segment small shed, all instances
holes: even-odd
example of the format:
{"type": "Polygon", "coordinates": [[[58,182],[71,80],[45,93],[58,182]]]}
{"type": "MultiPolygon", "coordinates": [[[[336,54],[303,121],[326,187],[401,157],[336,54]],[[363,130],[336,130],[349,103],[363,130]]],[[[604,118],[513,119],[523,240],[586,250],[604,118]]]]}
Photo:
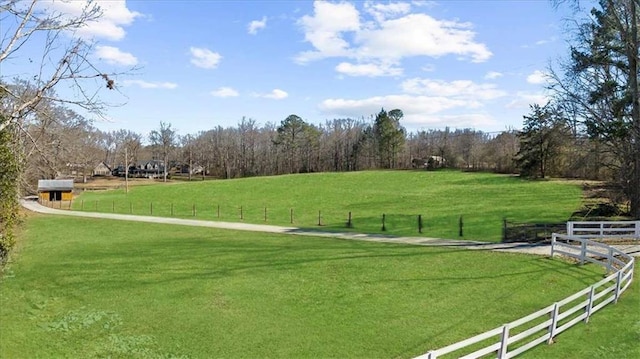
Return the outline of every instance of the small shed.
{"type": "Polygon", "coordinates": [[[71,201],[73,198],[72,190],[73,191],[74,184],[73,180],[38,180],[38,196],[40,201],[71,201]]]}

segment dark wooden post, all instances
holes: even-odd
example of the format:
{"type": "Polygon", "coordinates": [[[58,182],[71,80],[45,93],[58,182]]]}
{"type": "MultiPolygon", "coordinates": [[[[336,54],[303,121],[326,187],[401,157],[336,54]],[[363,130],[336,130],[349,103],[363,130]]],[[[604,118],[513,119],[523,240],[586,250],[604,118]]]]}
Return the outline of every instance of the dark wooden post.
{"type": "Polygon", "coordinates": [[[265,205],[264,210],[264,221],[267,222],[267,208],[265,205]]]}
{"type": "Polygon", "coordinates": [[[294,211],[292,207],[290,210],[290,223],[293,224],[294,222],[294,211]]]}
{"type": "Polygon", "coordinates": [[[217,205],[217,218],[220,218],[220,205],[217,205]]]}
{"type": "Polygon", "coordinates": [[[505,216],[503,219],[503,224],[502,233],[503,241],[504,243],[507,239],[507,219],[505,216]]]}
{"type": "Polygon", "coordinates": [[[350,211],[349,210],[348,215],[347,228],[351,228],[353,227],[352,222],[352,212],[350,211]]]}
{"type": "Polygon", "coordinates": [[[463,224],[464,226],[463,220],[463,216],[460,216],[459,219],[459,236],[462,237],[463,237],[463,224]]]}
{"type": "Polygon", "coordinates": [[[150,202],[150,214],[153,215],[153,202],[150,202]]]}
{"type": "Polygon", "coordinates": [[[319,226],[323,225],[321,223],[321,212],[319,209],[318,214],[318,226],[319,226]]]}
{"type": "Polygon", "coordinates": [[[386,215],[384,214],[382,214],[382,226],[381,230],[384,231],[386,231],[385,221],[386,217],[386,215]]]}
{"type": "Polygon", "coordinates": [[[418,229],[419,233],[422,233],[423,225],[422,219],[422,215],[418,215],[418,229]]]}
{"type": "Polygon", "coordinates": [[[240,219],[243,220],[243,208],[241,205],[240,210],[240,219]]]}

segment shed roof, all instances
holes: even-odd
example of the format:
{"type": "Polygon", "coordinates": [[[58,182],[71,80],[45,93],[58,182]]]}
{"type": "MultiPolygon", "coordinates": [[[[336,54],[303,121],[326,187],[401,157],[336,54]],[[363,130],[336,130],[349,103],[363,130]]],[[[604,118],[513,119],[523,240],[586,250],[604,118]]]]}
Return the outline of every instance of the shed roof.
{"type": "Polygon", "coordinates": [[[38,192],[49,191],[69,191],[73,190],[73,180],[38,180],[38,192]]]}

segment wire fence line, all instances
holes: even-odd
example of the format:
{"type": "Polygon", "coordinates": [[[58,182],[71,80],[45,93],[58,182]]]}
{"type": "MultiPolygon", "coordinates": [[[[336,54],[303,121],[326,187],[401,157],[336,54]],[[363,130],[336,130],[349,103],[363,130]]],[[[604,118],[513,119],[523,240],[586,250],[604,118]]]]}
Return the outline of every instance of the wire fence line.
{"type": "MultiPolygon", "coordinates": [[[[242,205],[189,203],[179,202],[157,201],[140,202],[110,200],[104,201],[96,200],[86,201],[81,199],[74,202],[41,202],[47,207],[72,210],[123,214],[144,215],[164,217],[191,218],[226,221],[244,221],[252,223],[270,223],[284,225],[294,225],[306,227],[319,227],[350,230],[359,230],[369,232],[392,232],[413,233],[417,235],[426,234],[435,228],[446,228],[452,237],[463,237],[468,227],[467,216],[463,215],[451,216],[445,219],[434,219],[422,214],[409,214],[387,213],[382,211],[377,215],[363,215],[353,210],[283,208],[266,206],[258,207],[250,207],[242,205]]],[[[499,228],[500,224],[496,221],[495,228],[499,228]]]]}

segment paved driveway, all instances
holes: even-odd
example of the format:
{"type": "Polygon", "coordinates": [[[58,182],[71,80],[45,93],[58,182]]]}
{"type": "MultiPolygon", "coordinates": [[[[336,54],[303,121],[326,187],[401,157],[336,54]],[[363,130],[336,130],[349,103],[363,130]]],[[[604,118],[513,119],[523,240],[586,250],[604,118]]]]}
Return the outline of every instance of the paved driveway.
{"type": "MultiPolygon", "coordinates": [[[[46,207],[33,200],[21,200],[22,206],[31,211],[40,213],[91,218],[96,218],[166,224],[193,226],[257,232],[275,233],[356,240],[431,246],[440,246],[482,250],[489,250],[525,253],[541,255],[550,255],[551,250],[549,244],[512,243],[492,243],[464,240],[455,240],[420,237],[398,237],[375,234],[368,234],[346,233],[319,231],[290,227],[230,222],[209,221],[147,216],[62,210],[46,207]]],[[[640,243],[627,245],[614,245],[620,250],[635,256],[640,256],[640,243]]]]}

